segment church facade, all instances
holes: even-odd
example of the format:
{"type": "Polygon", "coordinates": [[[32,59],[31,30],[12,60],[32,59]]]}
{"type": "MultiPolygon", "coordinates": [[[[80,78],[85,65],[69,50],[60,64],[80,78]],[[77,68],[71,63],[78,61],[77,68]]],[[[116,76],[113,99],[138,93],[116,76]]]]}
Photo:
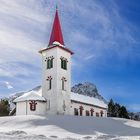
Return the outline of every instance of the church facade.
{"type": "Polygon", "coordinates": [[[47,48],[40,50],[39,53],[41,54],[42,60],[42,88],[37,92],[32,91],[25,94],[15,99],[14,101],[16,104],[16,115],[33,115],[39,114],[43,115],[48,114],[53,114],[72,115],[89,116],[106,117],[107,115],[107,105],[104,101],[97,99],[93,97],[86,96],[71,92],[71,58],[74,53],[69,49],[65,47],[60,23],[57,9],[56,12],[52,30],[49,43],[47,48]]]}

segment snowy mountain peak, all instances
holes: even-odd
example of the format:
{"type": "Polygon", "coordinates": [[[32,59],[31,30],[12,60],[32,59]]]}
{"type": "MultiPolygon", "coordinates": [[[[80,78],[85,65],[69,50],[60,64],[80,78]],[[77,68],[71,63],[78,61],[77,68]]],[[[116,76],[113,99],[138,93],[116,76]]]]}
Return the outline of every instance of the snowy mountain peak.
{"type": "Polygon", "coordinates": [[[93,83],[87,82],[83,82],[85,83],[80,83],[73,86],[71,89],[72,92],[84,95],[97,98],[106,102],[104,98],[99,94],[97,89],[95,85],[93,83]]]}

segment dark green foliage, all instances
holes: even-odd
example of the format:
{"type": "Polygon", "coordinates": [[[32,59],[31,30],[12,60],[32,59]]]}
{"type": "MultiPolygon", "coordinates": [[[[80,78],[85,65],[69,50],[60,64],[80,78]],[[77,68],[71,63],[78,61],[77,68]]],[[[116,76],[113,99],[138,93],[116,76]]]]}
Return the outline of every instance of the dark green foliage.
{"type": "Polygon", "coordinates": [[[125,106],[121,106],[120,104],[116,103],[114,103],[112,99],[109,101],[108,108],[108,116],[113,117],[127,118],[128,119],[129,118],[129,114],[125,106]]]}
{"type": "Polygon", "coordinates": [[[10,107],[9,109],[9,104],[7,100],[0,100],[0,116],[8,116],[9,115],[10,107]]]}
{"type": "Polygon", "coordinates": [[[124,118],[129,118],[127,109],[125,108],[127,107],[121,106],[120,110],[119,117],[124,118]]]}
{"type": "Polygon", "coordinates": [[[108,112],[109,116],[114,117],[114,103],[112,99],[110,99],[110,101],[108,105],[108,112]]]}
{"type": "Polygon", "coordinates": [[[115,117],[119,117],[119,116],[121,112],[121,106],[117,103],[115,103],[114,108],[114,115],[115,117]]]}

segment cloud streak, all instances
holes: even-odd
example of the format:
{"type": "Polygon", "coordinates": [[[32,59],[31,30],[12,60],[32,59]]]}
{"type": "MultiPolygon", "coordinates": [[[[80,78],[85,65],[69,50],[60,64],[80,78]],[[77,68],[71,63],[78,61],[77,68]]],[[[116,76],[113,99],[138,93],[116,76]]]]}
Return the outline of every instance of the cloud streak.
{"type": "MultiPolygon", "coordinates": [[[[74,74],[72,77],[73,81],[83,80],[85,81],[89,80],[93,76],[94,79],[98,73],[99,70],[111,69],[115,70],[122,69],[128,61],[140,60],[140,53],[138,47],[139,42],[136,39],[133,34],[134,30],[134,26],[121,16],[119,8],[114,1],[109,0],[105,3],[102,1],[94,0],[82,1],[78,0],[58,1],[60,2],[55,1],[39,0],[1,0],[0,9],[0,55],[0,75],[1,81],[7,81],[11,84],[12,83],[11,89],[16,91],[21,90],[28,89],[41,84],[41,57],[37,52],[42,48],[47,47],[50,33],[51,31],[53,19],[55,12],[55,7],[56,3],[58,4],[59,16],[60,16],[63,33],[66,46],[75,52],[75,55],[73,57],[73,65],[72,69],[74,74]],[[116,63],[111,61],[115,59],[116,63]],[[13,85],[14,89],[12,89],[13,85]]],[[[8,94],[8,91],[3,91],[7,94],[8,94]]],[[[110,86],[102,88],[104,89],[110,86]]]]}
{"type": "MultiPolygon", "coordinates": [[[[120,59],[129,57],[132,52],[133,48],[129,45],[130,41],[135,43],[135,40],[131,34],[131,29],[130,31],[129,26],[124,19],[123,20],[119,14],[118,7],[111,1],[112,8],[108,9],[101,3],[97,1],[89,1],[83,4],[79,1],[72,0],[67,2],[67,4],[63,1],[59,3],[60,9],[60,13],[66,45],[77,53],[74,58],[75,63],[80,65],[79,60],[85,60],[90,59],[93,64],[97,63],[97,61],[100,61],[100,64],[106,64],[103,62],[107,59],[103,59],[107,56],[112,57],[115,53],[120,59]],[[112,54],[108,55],[111,50],[112,54]],[[112,12],[108,11],[111,10],[112,12]]],[[[0,52],[1,57],[0,61],[1,67],[1,71],[5,71],[2,66],[7,63],[12,66],[13,63],[23,62],[40,67],[40,62],[39,56],[37,52],[40,48],[47,46],[47,40],[49,39],[50,29],[52,22],[52,14],[54,14],[54,10],[52,10],[51,5],[55,5],[56,2],[47,2],[43,0],[37,2],[34,0],[30,0],[27,4],[26,0],[21,1],[13,0],[12,2],[8,0],[2,0],[0,10],[0,16],[2,20],[0,23],[0,44],[1,50],[6,50],[0,52]]],[[[9,71],[10,73],[10,66],[9,71]]],[[[8,69],[5,70],[8,71],[8,69]]]]}
{"type": "Polygon", "coordinates": [[[15,88],[11,85],[12,84],[7,81],[0,81],[0,86],[4,86],[5,88],[10,89],[8,90],[15,88]]]}

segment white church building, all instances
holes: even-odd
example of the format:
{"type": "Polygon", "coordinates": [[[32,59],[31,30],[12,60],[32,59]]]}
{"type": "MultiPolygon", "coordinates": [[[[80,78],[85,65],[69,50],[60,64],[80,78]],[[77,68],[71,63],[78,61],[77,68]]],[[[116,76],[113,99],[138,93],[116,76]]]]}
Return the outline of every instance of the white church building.
{"type": "Polygon", "coordinates": [[[28,92],[17,98],[13,101],[16,103],[16,115],[42,115],[53,114],[70,115],[89,116],[106,117],[107,115],[107,104],[103,101],[96,98],[83,95],[71,92],[71,58],[74,53],[69,49],[65,47],[58,14],[58,10],[56,10],[56,12],[52,30],[48,47],[39,51],[42,57],[42,87],[38,92],[32,91],[28,92]]]}

